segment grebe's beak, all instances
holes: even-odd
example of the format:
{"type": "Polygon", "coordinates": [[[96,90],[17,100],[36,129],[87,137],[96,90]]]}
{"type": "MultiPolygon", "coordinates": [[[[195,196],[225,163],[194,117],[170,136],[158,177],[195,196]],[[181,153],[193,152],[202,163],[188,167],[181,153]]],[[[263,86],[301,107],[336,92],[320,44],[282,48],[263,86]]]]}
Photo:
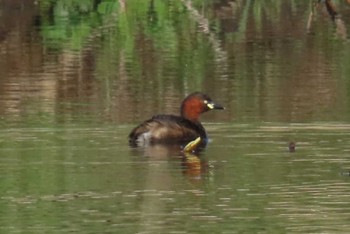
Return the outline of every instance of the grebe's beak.
{"type": "Polygon", "coordinates": [[[206,104],[209,109],[222,109],[222,110],[226,108],[222,106],[213,102],[207,102],[206,104]]]}

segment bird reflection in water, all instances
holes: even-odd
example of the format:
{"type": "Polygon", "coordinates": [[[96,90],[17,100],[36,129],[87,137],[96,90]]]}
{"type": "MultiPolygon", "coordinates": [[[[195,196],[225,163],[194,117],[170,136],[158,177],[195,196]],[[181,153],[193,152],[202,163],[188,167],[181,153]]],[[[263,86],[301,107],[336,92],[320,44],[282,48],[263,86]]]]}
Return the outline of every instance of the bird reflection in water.
{"type": "Polygon", "coordinates": [[[178,160],[181,166],[182,173],[192,181],[197,181],[202,179],[208,172],[210,167],[208,161],[203,156],[202,158],[201,152],[205,149],[206,145],[206,141],[202,141],[200,136],[193,141],[190,142],[185,146],[177,144],[153,144],[142,147],[136,147],[131,145],[131,147],[140,152],[144,156],[149,158],[153,161],[174,160],[178,160]]]}
{"type": "Polygon", "coordinates": [[[209,168],[209,163],[201,157],[199,153],[205,148],[205,144],[203,144],[201,138],[199,137],[195,139],[196,140],[190,142],[184,147],[183,152],[184,156],[183,157],[183,169],[184,167],[183,173],[191,179],[201,179],[203,175],[207,173],[209,168]]]}

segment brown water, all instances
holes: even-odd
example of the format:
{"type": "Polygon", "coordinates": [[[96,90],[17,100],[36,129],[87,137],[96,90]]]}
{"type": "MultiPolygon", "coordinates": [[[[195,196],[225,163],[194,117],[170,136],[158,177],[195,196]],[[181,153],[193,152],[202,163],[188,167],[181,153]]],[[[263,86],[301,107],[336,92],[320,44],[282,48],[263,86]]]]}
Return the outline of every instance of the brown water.
{"type": "Polygon", "coordinates": [[[315,7],[308,1],[136,1],[35,1],[0,1],[0,233],[347,233],[350,229],[350,160],[349,58],[350,50],[347,31],[350,6],[346,1],[331,1],[339,14],[332,20],[323,3],[315,7]],[[180,101],[189,93],[198,90],[208,93],[214,100],[226,106],[226,110],[207,113],[202,118],[211,141],[200,155],[185,154],[171,148],[159,146],[134,149],[127,145],[127,135],[135,125],[156,113],[178,113],[180,101]],[[290,152],[288,145],[295,142],[295,152],[290,152]]]}

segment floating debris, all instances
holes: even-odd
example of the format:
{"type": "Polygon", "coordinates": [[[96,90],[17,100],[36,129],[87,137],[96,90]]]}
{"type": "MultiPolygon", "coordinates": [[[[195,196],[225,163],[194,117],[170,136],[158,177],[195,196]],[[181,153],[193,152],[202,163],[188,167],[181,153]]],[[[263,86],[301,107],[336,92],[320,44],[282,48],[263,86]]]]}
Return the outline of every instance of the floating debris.
{"type": "Polygon", "coordinates": [[[341,172],[341,175],[344,176],[350,176],[350,169],[349,171],[345,171],[341,172]]]}
{"type": "Polygon", "coordinates": [[[296,148],[295,150],[296,146],[295,142],[289,142],[288,146],[289,150],[289,152],[295,152],[296,150],[296,148]]]}

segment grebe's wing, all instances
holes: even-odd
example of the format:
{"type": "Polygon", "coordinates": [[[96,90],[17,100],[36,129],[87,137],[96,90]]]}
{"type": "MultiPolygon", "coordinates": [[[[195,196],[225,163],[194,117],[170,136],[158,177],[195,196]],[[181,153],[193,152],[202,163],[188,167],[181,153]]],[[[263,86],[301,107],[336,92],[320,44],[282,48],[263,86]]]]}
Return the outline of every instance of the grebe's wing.
{"type": "Polygon", "coordinates": [[[204,129],[200,123],[195,123],[189,120],[179,116],[171,115],[157,115],[142,123],[131,131],[129,135],[129,142],[133,145],[146,145],[150,143],[184,143],[192,141],[198,137],[206,138],[206,134],[204,129]]]}

